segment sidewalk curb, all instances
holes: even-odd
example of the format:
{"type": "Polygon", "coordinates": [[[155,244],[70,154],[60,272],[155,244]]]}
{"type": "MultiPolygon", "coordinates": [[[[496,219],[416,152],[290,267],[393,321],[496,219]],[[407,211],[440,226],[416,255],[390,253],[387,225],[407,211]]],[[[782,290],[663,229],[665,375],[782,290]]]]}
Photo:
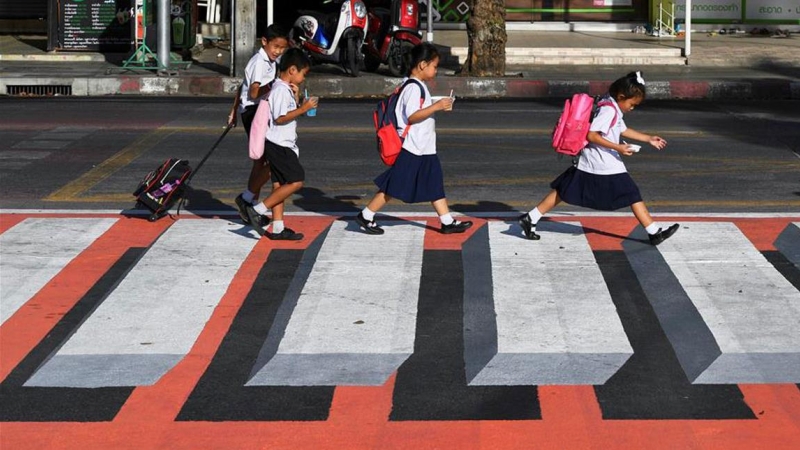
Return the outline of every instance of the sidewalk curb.
{"type": "MultiPolygon", "coordinates": [[[[170,77],[132,75],[128,76],[70,77],[18,77],[0,76],[0,93],[5,94],[8,86],[71,86],[73,96],[101,96],[124,95],[159,96],[196,96],[229,97],[234,93],[241,82],[239,78],[219,76],[192,76],[170,77]]],[[[605,93],[609,84],[608,80],[595,81],[573,81],[502,78],[441,77],[428,84],[432,92],[448,92],[452,89],[458,98],[471,99],[483,99],[504,98],[527,99],[564,98],[578,92],[586,92],[592,95],[605,93]]],[[[648,83],[648,97],[652,99],[773,99],[800,100],[800,82],[780,79],[758,79],[754,80],[711,81],[689,81],[685,80],[655,81],[648,83]]],[[[385,77],[353,78],[331,77],[314,77],[307,80],[309,90],[324,98],[356,99],[381,97],[389,93],[399,82],[398,78],[385,77]]]]}

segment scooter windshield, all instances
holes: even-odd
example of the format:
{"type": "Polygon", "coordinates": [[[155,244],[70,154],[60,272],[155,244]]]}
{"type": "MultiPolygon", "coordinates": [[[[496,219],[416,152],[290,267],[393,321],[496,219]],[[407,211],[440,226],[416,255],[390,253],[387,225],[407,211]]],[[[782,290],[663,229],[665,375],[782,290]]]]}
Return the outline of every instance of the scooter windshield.
{"type": "Polygon", "coordinates": [[[318,27],[314,36],[312,40],[318,44],[321,47],[326,49],[330,47],[330,43],[328,39],[323,32],[322,27],[318,27]]]}

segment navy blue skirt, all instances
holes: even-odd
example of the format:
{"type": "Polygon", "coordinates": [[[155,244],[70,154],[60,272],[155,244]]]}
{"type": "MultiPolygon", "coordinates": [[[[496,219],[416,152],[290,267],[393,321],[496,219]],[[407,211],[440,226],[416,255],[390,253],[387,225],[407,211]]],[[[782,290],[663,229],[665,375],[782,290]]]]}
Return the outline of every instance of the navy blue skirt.
{"type": "Polygon", "coordinates": [[[642,200],[638,187],[627,172],[613,175],[598,175],[582,171],[573,166],[564,172],[551,183],[551,188],[557,191],[560,198],[568,204],[585,207],[597,210],[612,211],[629,206],[642,200]]]}
{"type": "Polygon", "coordinates": [[[406,203],[428,202],[445,198],[443,182],[443,173],[440,161],[436,154],[419,156],[411,153],[403,149],[398,156],[394,165],[377,177],[374,181],[379,190],[394,198],[401,200],[406,203]]]}

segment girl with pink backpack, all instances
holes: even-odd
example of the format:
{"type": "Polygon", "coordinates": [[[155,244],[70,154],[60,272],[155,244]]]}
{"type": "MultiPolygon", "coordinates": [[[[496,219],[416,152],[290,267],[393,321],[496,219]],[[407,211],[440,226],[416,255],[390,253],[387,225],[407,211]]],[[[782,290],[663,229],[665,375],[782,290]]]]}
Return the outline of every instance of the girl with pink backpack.
{"type": "Polygon", "coordinates": [[[623,119],[623,114],[631,111],[643,101],[646,95],[645,82],[641,73],[637,70],[611,83],[608,94],[598,103],[599,108],[591,123],[586,138],[588,142],[581,152],[576,166],[571,166],[549,185],[552,189],[536,207],[518,218],[526,239],[537,240],[541,237],[536,232],[536,224],[544,215],[561,202],[603,211],[611,211],[630,206],[634,215],[647,232],[651,245],[658,245],[676,232],[680,225],[676,223],[665,229],[656,224],[643,201],[638,187],[628,173],[622,156],[628,157],[639,151],[640,146],[626,143],[622,138],[645,142],[659,150],[664,149],[668,142],[659,136],[646,134],[627,127],[623,119]]]}

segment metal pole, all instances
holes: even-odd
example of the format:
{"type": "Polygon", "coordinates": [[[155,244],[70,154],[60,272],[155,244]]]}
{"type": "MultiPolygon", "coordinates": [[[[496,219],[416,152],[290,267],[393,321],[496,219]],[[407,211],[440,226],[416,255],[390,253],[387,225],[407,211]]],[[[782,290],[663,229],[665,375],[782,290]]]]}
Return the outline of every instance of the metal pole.
{"type": "Polygon", "coordinates": [[[691,54],[691,18],[692,4],[692,0],[686,0],[685,24],[685,47],[684,56],[688,58],[691,54]]]}
{"type": "Polygon", "coordinates": [[[157,58],[161,66],[166,69],[169,69],[170,61],[170,41],[171,37],[170,28],[170,0],[157,0],[157,36],[158,40],[157,45],[157,58]]]}
{"type": "Polygon", "coordinates": [[[268,26],[274,23],[274,1],[272,0],[268,0],[267,5],[267,26],[268,26]]]}
{"type": "Polygon", "coordinates": [[[427,8],[427,42],[433,42],[434,38],[433,31],[433,0],[426,0],[427,8]]]}

